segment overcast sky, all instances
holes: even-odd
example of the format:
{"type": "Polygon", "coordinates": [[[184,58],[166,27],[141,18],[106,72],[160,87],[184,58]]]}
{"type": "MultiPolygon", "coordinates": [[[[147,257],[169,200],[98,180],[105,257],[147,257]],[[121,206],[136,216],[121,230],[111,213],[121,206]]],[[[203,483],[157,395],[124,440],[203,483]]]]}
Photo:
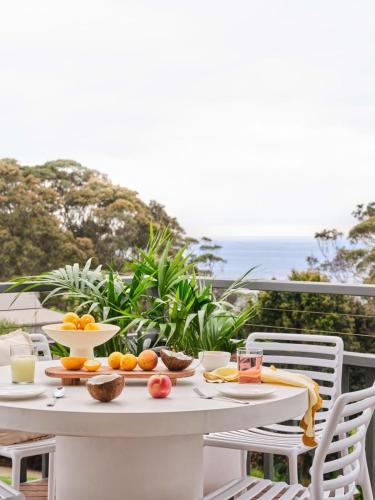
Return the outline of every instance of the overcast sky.
{"type": "Polygon", "coordinates": [[[324,227],[348,228],[352,222],[351,212],[357,203],[375,201],[375,3],[371,0],[290,0],[171,0],[97,1],[3,0],[0,5],[0,156],[17,158],[21,163],[32,164],[60,158],[70,158],[108,173],[114,181],[138,191],[143,200],[156,199],[194,236],[308,235],[324,227]]]}

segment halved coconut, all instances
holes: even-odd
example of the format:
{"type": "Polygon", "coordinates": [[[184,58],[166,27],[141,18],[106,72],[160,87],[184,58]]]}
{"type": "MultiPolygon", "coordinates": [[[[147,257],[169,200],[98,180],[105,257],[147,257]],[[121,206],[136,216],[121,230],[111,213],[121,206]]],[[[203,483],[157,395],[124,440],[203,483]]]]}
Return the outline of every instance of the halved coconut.
{"type": "Polygon", "coordinates": [[[175,352],[165,349],[160,349],[160,355],[162,360],[166,367],[171,371],[181,371],[187,368],[193,361],[193,357],[187,355],[182,352],[175,352]]]}
{"type": "Polygon", "coordinates": [[[125,385],[125,381],[123,377],[117,374],[113,374],[109,375],[99,375],[88,379],[86,386],[91,396],[96,399],[102,402],[108,402],[118,397],[121,393],[125,385]]]}

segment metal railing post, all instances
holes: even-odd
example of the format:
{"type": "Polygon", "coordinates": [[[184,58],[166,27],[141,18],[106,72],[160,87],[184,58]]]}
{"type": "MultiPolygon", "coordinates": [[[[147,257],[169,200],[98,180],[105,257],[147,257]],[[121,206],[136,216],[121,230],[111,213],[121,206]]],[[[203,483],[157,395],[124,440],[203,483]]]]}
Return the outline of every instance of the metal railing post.
{"type": "Polygon", "coordinates": [[[263,464],[264,474],[264,478],[272,480],[273,478],[273,454],[268,453],[263,455],[263,464]]]}
{"type": "Polygon", "coordinates": [[[342,377],[342,393],[346,393],[350,391],[350,369],[348,365],[344,364],[343,366],[342,377]]]}
{"type": "MultiPolygon", "coordinates": [[[[375,491],[375,420],[374,416],[373,416],[367,430],[365,448],[366,446],[366,456],[369,473],[371,483],[373,491],[375,491]]],[[[375,369],[366,368],[365,377],[366,387],[370,387],[374,383],[375,377],[375,369]]]]}

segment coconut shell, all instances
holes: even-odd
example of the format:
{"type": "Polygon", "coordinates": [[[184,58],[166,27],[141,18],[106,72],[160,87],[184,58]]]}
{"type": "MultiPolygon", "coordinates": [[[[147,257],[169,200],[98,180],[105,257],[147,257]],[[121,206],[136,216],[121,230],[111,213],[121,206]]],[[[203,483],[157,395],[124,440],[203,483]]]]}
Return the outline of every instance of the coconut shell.
{"type": "Polygon", "coordinates": [[[88,391],[93,398],[98,400],[102,402],[108,402],[116,398],[120,395],[123,390],[125,383],[125,381],[123,377],[119,375],[99,375],[88,380],[86,386],[88,391]]]}
{"type": "Polygon", "coordinates": [[[193,361],[193,357],[188,356],[184,354],[185,358],[180,358],[174,353],[165,349],[160,349],[160,355],[162,360],[166,367],[171,371],[181,371],[186,369],[193,361]]]}

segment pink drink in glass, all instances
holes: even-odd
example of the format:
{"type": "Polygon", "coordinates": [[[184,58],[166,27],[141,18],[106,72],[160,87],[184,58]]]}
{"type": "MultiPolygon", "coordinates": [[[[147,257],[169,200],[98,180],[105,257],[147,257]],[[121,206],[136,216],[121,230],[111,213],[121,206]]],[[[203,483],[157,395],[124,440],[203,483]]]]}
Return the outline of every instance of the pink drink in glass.
{"type": "Polygon", "coordinates": [[[261,349],[249,349],[246,348],[242,349],[237,349],[237,360],[239,375],[239,383],[261,383],[261,373],[263,353],[261,349]]]}

